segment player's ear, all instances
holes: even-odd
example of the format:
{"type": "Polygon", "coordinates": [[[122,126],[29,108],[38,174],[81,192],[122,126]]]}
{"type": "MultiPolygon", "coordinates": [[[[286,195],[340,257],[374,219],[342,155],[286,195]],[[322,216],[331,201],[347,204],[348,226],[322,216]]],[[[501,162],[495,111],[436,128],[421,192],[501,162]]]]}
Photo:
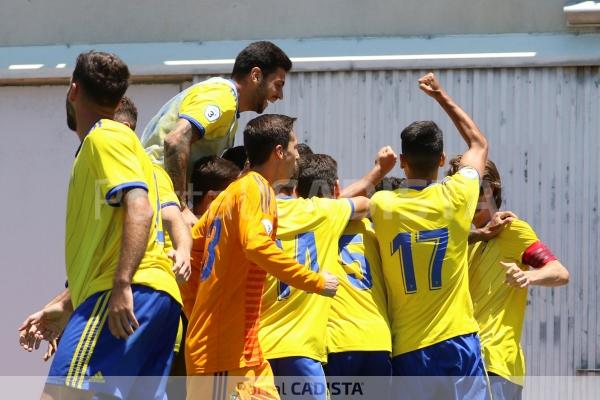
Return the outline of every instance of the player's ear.
{"type": "Polygon", "coordinates": [[[262,79],[262,72],[260,68],[258,67],[253,67],[251,71],[250,72],[250,77],[253,82],[260,83],[262,79]]]}
{"type": "Polygon", "coordinates": [[[441,157],[440,155],[439,168],[444,167],[446,159],[446,155],[445,152],[442,152],[441,157]]]}
{"type": "Polygon", "coordinates": [[[69,101],[73,102],[76,98],[79,90],[79,85],[77,82],[73,81],[71,81],[70,86],[68,93],[68,97],[69,101]]]}
{"type": "Polygon", "coordinates": [[[341,187],[339,181],[339,179],[336,179],[334,186],[334,192],[333,194],[336,199],[340,197],[341,193],[341,187]]]}
{"type": "Polygon", "coordinates": [[[277,158],[281,160],[284,159],[285,151],[282,145],[277,145],[274,150],[275,154],[276,154],[277,158]]]}
{"type": "Polygon", "coordinates": [[[407,164],[406,163],[406,159],[404,155],[405,154],[400,154],[400,165],[401,169],[405,169],[407,164]]]}

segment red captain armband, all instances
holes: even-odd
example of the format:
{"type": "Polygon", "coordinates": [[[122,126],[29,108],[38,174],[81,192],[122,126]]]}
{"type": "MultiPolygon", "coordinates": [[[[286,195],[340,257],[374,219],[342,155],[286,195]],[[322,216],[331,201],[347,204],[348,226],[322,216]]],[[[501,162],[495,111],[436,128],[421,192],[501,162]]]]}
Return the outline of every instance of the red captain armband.
{"type": "Polygon", "coordinates": [[[527,248],[523,254],[522,259],[523,263],[530,266],[534,268],[540,268],[544,266],[550,262],[558,259],[552,252],[545,244],[540,241],[537,241],[527,248]]]}

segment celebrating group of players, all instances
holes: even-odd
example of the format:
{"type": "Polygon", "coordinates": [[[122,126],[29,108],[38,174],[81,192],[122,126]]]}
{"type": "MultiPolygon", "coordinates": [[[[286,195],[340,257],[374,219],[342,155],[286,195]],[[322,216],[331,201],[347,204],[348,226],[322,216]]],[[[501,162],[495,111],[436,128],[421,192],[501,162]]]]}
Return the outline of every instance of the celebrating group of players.
{"type": "Polygon", "coordinates": [[[558,286],[568,282],[568,272],[526,223],[509,212],[500,212],[502,183],[496,166],[487,159],[488,142],[469,116],[451,99],[431,72],[417,81],[422,91],[433,98],[451,118],[469,149],[451,161],[447,177],[438,181],[438,170],[445,165],[442,132],[433,121],[417,121],[402,129],[400,163],[406,179],[384,178],[399,159],[389,145],[379,150],[374,167],[347,188],[340,188],[336,160],[298,143],[291,116],[266,114],[249,121],[243,132],[243,150],[232,148],[240,111],[263,112],[269,103],[283,98],[283,86],[293,63],[273,42],[252,42],[237,56],[230,79],[212,78],[191,86],[167,102],[138,138],[134,132],[138,111],[125,94],[130,76],[127,65],[113,54],[91,51],[78,56],[67,96],[67,124],[82,140],[74,160],[68,191],[66,231],[66,289],[20,326],[20,344],[29,351],[48,341],[47,359],[54,355],[42,399],[82,398],[165,399],[167,378],[184,354],[187,399],[228,399],[327,398],[326,383],[335,377],[375,376],[385,378],[376,398],[520,399],[525,367],[520,341],[529,285],[558,286]],[[302,393],[285,391],[287,377],[302,381],[302,393]]]}

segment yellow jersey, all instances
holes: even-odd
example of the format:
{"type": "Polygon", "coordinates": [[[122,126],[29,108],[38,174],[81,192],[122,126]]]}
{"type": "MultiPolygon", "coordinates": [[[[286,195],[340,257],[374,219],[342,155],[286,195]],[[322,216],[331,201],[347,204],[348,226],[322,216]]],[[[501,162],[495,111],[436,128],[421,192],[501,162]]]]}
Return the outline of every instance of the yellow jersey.
{"type": "Polygon", "coordinates": [[[238,123],[238,99],[236,86],[232,81],[216,77],[198,83],[179,93],[165,104],[146,126],[141,137],[142,144],[153,162],[160,165],[164,165],[164,140],[167,134],[171,132],[179,119],[186,119],[198,130],[201,140],[196,140],[191,146],[188,171],[201,157],[220,155],[222,151],[233,145],[234,137],[238,123]]]}
{"type": "MultiPolygon", "coordinates": [[[[308,293],[288,286],[271,275],[267,275],[263,297],[259,330],[259,341],[266,359],[271,359],[294,356],[311,358],[320,361],[326,361],[326,329],[331,299],[314,293],[308,293]]],[[[326,270],[339,277],[343,274],[338,261],[338,241],[352,215],[353,203],[348,199],[331,199],[314,197],[309,199],[284,197],[278,197],[277,208],[279,225],[277,231],[277,242],[287,256],[293,257],[308,269],[317,272],[326,270]]]]}
{"type": "MultiPolygon", "coordinates": [[[[157,164],[153,164],[158,190],[160,201],[160,209],[173,206],[180,208],[180,202],[174,190],[173,184],[169,175],[162,167],[157,164]]],[[[167,255],[173,249],[173,244],[168,232],[165,229],[164,236],[164,250],[167,255]]]]}
{"type": "Polygon", "coordinates": [[[91,295],[97,292],[111,289],[120,254],[124,219],[124,210],[120,205],[123,189],[142,188],[147,190],[154,214],[145,253],[131,283],[143,285],[166,292],[181,303],[180,293],[171,268],[171,263],[164,253],[164,238],[157,185],[152,164],[134,132],[124,125],[108,119],[102,119],[95,124],[82,142],[73,164],[68,192],[66,227],[66,266],[68,283],[73,305],[75,308],[91,295]]]}
{"type": "Polygon", "coordinates": [[[470,291],[474,306],[475,316],[480,328],[479,332],[486,369],[519,385],[523,385],[525,372],[525,359],[520,343],[527,302],[528,289],[508,287],[504,282],[506,269],[500,262],[515,262],[524,271],[529,269],[522,261],[523,254],[530,246],[538,241],[536,234],[526,222],[521,220],[515,220],[504,228],[497,237],[487,242],[479,242],[469,246],[469,269],[470,291]]]}
{"type": "Polygon", "coordinates": [[[473,308],[469,291],[467,255],[468,247],[468,237],[479,194],[479,175],[475,169],[466,166],[452,176],[423,188],[400,188],[394,191],[381,191],[374,194],[371,200],[371,214],[379,244],[385,283],[388,291],[388,305],[392,336],[392,355],[395,356],[426,347],[457,336],[477,332],[478,327],[473,315],[473,308]]]}
{"type": "Polygon", "coordinates": [[[334,353],[352,351],[386,351],[391,352],[391,336],[387,312],[386,291],[383,279],[377,238],[369,220],[364,219],[359,221],[350,221],[339,241],[339,253],[340,261],[345,273],[340,277],[338,291],[331,301],[331,308],[327,328],[327,353],[334,353]]]}

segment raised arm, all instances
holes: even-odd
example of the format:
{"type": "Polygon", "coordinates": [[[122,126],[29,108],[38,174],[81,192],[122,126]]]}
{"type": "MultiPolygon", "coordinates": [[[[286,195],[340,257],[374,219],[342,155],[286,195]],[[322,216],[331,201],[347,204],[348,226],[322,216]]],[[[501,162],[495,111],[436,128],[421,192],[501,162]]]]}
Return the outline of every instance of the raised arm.
{"type": "Polygon", "coordinates": [[[421,90],[436,100],[451,119],[468,146],[468,150],[462,155],[461,164],[475,168],[482,178],[485,166],[487,160],[488,148],[487,140],[475,123],[465,111],[461,109],[445,91],[441,86],[433,73],[429,73],[419,79],[419,86],[421,90]]]}
{"type": "Polygon", "coordinates": [[[392,170],[395,165],[398,157],[390,146],[385,146],[379,150],[373,168],[359,180],[351,184],[342,190],[340,197],[348,198],[358,196],[369,196],[379,182],[392,170]]]}

